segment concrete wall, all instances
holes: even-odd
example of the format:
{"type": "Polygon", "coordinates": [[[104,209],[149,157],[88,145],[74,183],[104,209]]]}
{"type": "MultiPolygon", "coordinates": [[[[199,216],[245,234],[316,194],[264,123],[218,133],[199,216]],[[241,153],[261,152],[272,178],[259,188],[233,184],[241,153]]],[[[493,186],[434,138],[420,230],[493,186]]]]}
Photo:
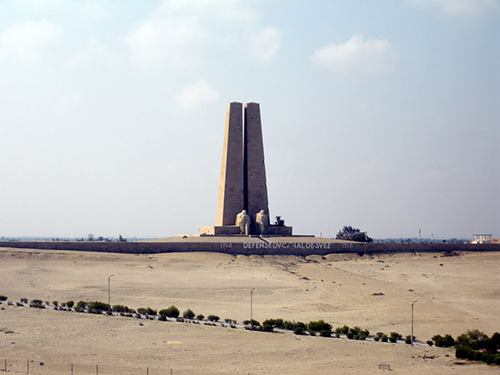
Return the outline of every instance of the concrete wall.
{"type": "Polygon", "coordinates": [[[44,250],[64,250],[142,254],[178,252],[214,252],[247,255],[298,255],[303,256],[315,254],[322,255],[333,253],[385,253],[408,252],[490,251],[500,251],[500,244],[471,245],[467,244],[445,244],[441,243],[431,244],[385,244],[343,243],[313,242],[275,242],[271,243],[257,242],[184,242],[180,238],[178,242],[129,242],[125,243],[113,242],[100,242],[38,241],[29,242],[21,241],[0,241],[0,247],[7,248],[18,248],[44,250]]]}

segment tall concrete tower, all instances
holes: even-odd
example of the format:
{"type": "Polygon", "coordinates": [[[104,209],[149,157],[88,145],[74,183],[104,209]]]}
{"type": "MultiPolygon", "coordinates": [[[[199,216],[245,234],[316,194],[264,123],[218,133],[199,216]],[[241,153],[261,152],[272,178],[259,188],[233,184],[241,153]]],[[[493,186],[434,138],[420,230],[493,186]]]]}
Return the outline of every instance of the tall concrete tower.
{"type": "Polygon", "coordinates": [[[220,181],[217,211],[216,226],[223,226],[234,225],[238,213],[245,209],[252,219],[262,209],[269,218],[268,198],[260,110],[259,103],[246,103],[243,112],[241,103],[234,102],[229,104],[227,108],[220,181]]]}

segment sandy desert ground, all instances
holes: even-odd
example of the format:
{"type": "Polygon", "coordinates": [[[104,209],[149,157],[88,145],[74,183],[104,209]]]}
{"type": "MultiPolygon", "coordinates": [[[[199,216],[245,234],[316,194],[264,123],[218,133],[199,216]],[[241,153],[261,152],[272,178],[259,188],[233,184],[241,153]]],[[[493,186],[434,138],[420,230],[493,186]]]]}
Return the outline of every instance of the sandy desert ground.
{"type": "MultiPolygon", "coordinates": [[[[372,333],[397,331],[405,336],[410,333],[411,303],[416,300],[414,313],[415,335],[423,344],[434,335],[450,333],[455,337],[468,329],[478,328],[489,334],[500,330],[500,253],[460,253],[454,257],[441,254],[391,254],[375,255],[337,254],[303,257],[281,256],[233,256],[224,254],[200,253],[142,255],[22,250],[3,248],[0,252],[0,294],[8,296],[11,302],[26,298],[46,301],[93,300],[107,301],[107,278],[111,273],[111,304],[122,304],[134,308],[149,306],[158,310],[174,304],[182,311],[188,308],[205,315],[213,314],[241,322],[250,317],[250,291],[253,287],[253,317],[260,321],[271,318],[301,321],[324,319],[335,327],[344,325],[365,327],[372,333]]],[[[410,374],[499,374],[499,367],[466,363],[455,359],[454,350],[431,347],[425,344],[410,345],[269,333],[182,323],[165,322],[10,306],[2,303],[0,313],[0,371],[6,360],[9,373],[25,374],[28,360],[30,374],[71,374],[71,363],[75,374],[97,374],[105,375],[150,374],[206,374],[362,374],[384,373],[379,364],[390,364],[391,373],[410,374]]]]}

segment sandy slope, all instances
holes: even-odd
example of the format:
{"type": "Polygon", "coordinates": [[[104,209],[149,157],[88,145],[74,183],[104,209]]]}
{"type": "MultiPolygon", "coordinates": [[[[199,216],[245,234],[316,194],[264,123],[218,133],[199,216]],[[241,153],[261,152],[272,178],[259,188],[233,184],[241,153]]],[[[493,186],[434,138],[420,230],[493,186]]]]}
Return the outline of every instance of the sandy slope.
{"type": "MultiPolygon", "coordinates": [[[[83,300],[107,300],[107,277],[112,273],[111,304],[124,304],[134,308],[148,305],[158,310],[175,303],[182,311],[188,308],[205,315],[212,314],[241,321],[250,317],[250,289],[254,288],[253,308],[254,318],[260,321],[274,317],[305,321],[323,319],[332,323],[334,327],[345,324],[369,329],[372,333],[397,331],[404,335],[410,334],[410,305],[415,299],[415,336],[423,342],[436,333],[457,335],[470,328],[478,328],[489,334],[500,330],[498,315],[500,308],[500,253],[470,253],[447,257],[437,254],[406,254],[369,256],[345,255],[312,256],[306,258],[282,256],[236,256],[202,253],[181,254],[133,255],[0,249],[0,293],[15,301],[23,297],[50,301],[83,300]]],[[[8,359],[11,373],[26,373],[26,359],[32,359],[30,374],[69,374],[69,364],[74,362],[75,374],[96,374],[95,364],[99,364],[99,374],[145,374],[147,366],[151,375],[168,373],[171,367],[174,374],[285,374],[377,373],[379,364],[388,363],[394,373],[416,374],[425,373],[450,374],[497,373],[499,368],[483,365],[455,365],[454,351],[420,345],[391,344],[249,332],[244,330],[103,316],[24,308],[2,305],[0,325],[0,360],[8,359]],[[424,355],[438,356],[433,359],[422,359],[424,355]]]]}

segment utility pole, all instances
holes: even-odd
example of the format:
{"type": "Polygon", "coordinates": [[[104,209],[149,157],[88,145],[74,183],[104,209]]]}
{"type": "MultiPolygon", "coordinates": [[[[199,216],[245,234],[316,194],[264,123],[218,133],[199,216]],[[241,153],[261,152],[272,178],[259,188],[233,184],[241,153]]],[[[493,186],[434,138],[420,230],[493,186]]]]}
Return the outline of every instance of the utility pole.
{"type": "Polygon", "coordinates": [[[111,315],[111,311],[110,298],[110,278],[115,275],[112,274],[108,276],[108,315],[111,315]]]}
{"type": "Polygon", "coordinates": [[[251,319],[250,318],[251,329],[253,332],[253,290],[256,288],[252,288],[251,291],[251,319]]]}
{"type": "Polygon", "coordinates": [[[414,337],[413,333],[414,321],[413,317],[414,315],[414,305],[417,301],[416,299],[411,305],[411,345],[413,346],[414,337]]]}

